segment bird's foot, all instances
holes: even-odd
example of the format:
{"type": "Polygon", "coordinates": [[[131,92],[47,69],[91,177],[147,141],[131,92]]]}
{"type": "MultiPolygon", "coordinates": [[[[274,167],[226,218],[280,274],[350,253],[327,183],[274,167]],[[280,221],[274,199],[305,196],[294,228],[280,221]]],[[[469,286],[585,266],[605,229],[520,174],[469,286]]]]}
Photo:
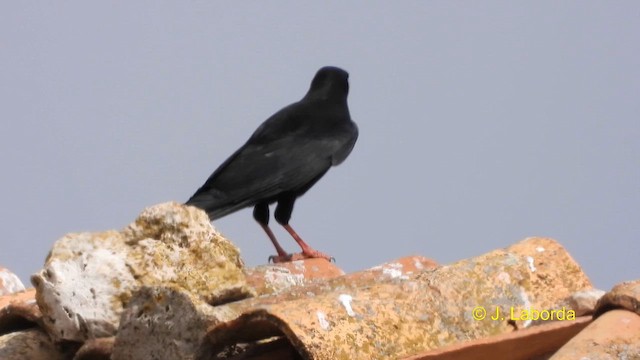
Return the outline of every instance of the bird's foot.
{"type": "Polygon", "coordinates": [[[279,255],[273,255],[268,258],[269,263],[273,262],[274,263],[279,263],[288,262],[307,259],[316,258],[322,258],[334,263],[335,263],[335,258],[321,252],[311,249],[298,253],[279,255]]]}
{"type": "Polygon", "coordinates": [[[302,253],[297,255],[301,255],[304,258],[322,258],[334,263],[335,263],[335,258],[329,255],[316,250],[309,247],[303,249],[302,253]]]}
{"type": "Polygon", "coordinates": [[[295,261],[299,260],[303,260],[307,258],[301,253],[292,253],[294,254],[275,255],[271,255],[268,259],[269,263],[281,263],[295,261]]]}

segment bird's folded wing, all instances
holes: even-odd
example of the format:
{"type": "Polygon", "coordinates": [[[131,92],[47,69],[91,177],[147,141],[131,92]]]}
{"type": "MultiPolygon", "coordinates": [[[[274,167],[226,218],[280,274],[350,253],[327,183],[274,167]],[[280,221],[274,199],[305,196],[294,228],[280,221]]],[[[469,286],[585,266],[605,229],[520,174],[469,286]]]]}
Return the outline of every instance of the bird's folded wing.
{"type": "Polygon", "coordinates": [[[289,191],[296,192],[305,187],[327,171],[331,165],[331,157],[337,146],[336,141],[288,137],[265,144],[246,144],[235,153],[213,173],[207,181],[192,198],[195,203],[199,196],[210,196],[215,193],[216,209],[213,213],[216,218],[248,206],[255,204],[258,200],[265,201],[283,192],[289,191]]]}

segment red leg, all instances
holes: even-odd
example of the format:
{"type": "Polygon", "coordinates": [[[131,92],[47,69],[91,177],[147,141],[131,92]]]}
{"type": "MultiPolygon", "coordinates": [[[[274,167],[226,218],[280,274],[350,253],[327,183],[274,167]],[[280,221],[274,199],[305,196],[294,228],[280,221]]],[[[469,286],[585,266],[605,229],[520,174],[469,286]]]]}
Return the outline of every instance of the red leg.
{"type": "MultiPolygon", "coordinates": [[[[303,240],[294,230],[289,224],[283,225],[283,226],[289,233],[294,239],[302,249],[302,254],[301,254],[303,258],[323,258],[330,261],[334,261],[332,257],[328,255],[318,251],[312,248],[305,242],[303,240]]],[[[294,259],[297,255],[293,255],[294,259]]]]}
{"type": "Polygon", "coordinates": [[[268,225],[260,224],[263,229],[275,247],[278,254],[277,256],[270,256],[268,260],[275,262],[281,262],[288,261],[291,257],[281,246],[278,242],[275,236],[268,225]]]}

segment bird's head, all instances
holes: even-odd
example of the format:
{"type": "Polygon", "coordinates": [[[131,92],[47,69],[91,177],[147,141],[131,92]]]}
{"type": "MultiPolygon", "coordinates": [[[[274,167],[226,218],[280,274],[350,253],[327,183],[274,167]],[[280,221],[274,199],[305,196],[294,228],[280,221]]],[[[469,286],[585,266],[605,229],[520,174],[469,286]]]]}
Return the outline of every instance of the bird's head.
{"type": "Polygon", "coordinates": [[[331,66],[325,66],[318,70],[311,83],[310,88],[305,98],[341,98],[346,100],[347,94],[348,96],[349,86],[348,79],[349,75],[346,71],[340,68],[331,66]]]}

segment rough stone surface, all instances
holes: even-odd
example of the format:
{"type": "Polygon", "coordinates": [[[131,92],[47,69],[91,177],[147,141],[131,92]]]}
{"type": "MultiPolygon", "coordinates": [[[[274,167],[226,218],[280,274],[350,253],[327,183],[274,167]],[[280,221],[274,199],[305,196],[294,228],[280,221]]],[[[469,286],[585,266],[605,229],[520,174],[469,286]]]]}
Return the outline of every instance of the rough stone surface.
{"type": "Polygon", "coordinates": [[[243,265],[238,248],[218,233],[212,226],[206,213],[199,209],[174,203],[166,203],[145,209],[135,222],[122,231],[128,245],[133,246],[129,258],[129,263],[138,282],[145,285],[177,285],[203,298],[206,302],[214,304],[240,299],[250,295],[242,269],[243,265]]]}
{"type": "Polygon", "coordinates": [[[246,297],[250,294],[246,284],[238,249],[222,236],[212,227],[206,214],[199,209],[172,202],[146,208],[134,222],[121,231],[69,234],[56,242],[47,259],[44,269],[32,277],[32,282],[37,290],[37,302],[43,314],[43,321],[47,330],[55,340],[83,341],[88,339],[115,335],[122,310],[135,290],[144,285],[171,285],[180,287],[209,303],[219,303],[246,297]]]}
{"type": "Polygon", "coordinates": [[[23,284],[17,276],[6,268],[0,267],[0,296],[1,296],[25,290],[25,288],[23,284]]]}
{"type": "Polygon", "coordinates": [[[31,329],[22,331],[9,333],[0,337],[0,359],[5,360],[62,360],[66,358],[53,344],[50,338],[40,329],[31,329]]]}
{"type": "Polygon", "coordinates": [[[594,317],[596,317],[611,309],[619,308],[626,309],[640,315],[640,278],[638,280],[623,282],[614,286],[611,291],[608,292],[597,301],[594,317]]]}
{"type": "Polygon", "coordinates": [[[127,267],[127,252],[122,235],[115,231],[99,233],[88,233],[70,234],[57,241],[49,255],[44,269],[32,277],[32,282],[36,288],[36,300],[43,315],[43,320],[48,332],[57,340],[83,341],[89,338],[110,336],[116,331],[119,315],[128,296],[137,284],[134,277],[127,267]]]}
{"type": "Polygon", "coordinates": [[[594,313],[595,308],[598,301],[605,293],[603,290],[595,289],[586,289],[588,290],[579,291],[571,295],[566,301],[567,305],[575,311],[577,316],[589,315],[594,313]]]}
{"type": "Polygon", "coordinates": [[[238,316],[224,307],[214,307],[178,287],[142,287],[133,297],[122,315],[112,355],[112,360],[141,359],[171,360],[176,359],[192,359],[197,355],[208,327],[238,316]]]}

